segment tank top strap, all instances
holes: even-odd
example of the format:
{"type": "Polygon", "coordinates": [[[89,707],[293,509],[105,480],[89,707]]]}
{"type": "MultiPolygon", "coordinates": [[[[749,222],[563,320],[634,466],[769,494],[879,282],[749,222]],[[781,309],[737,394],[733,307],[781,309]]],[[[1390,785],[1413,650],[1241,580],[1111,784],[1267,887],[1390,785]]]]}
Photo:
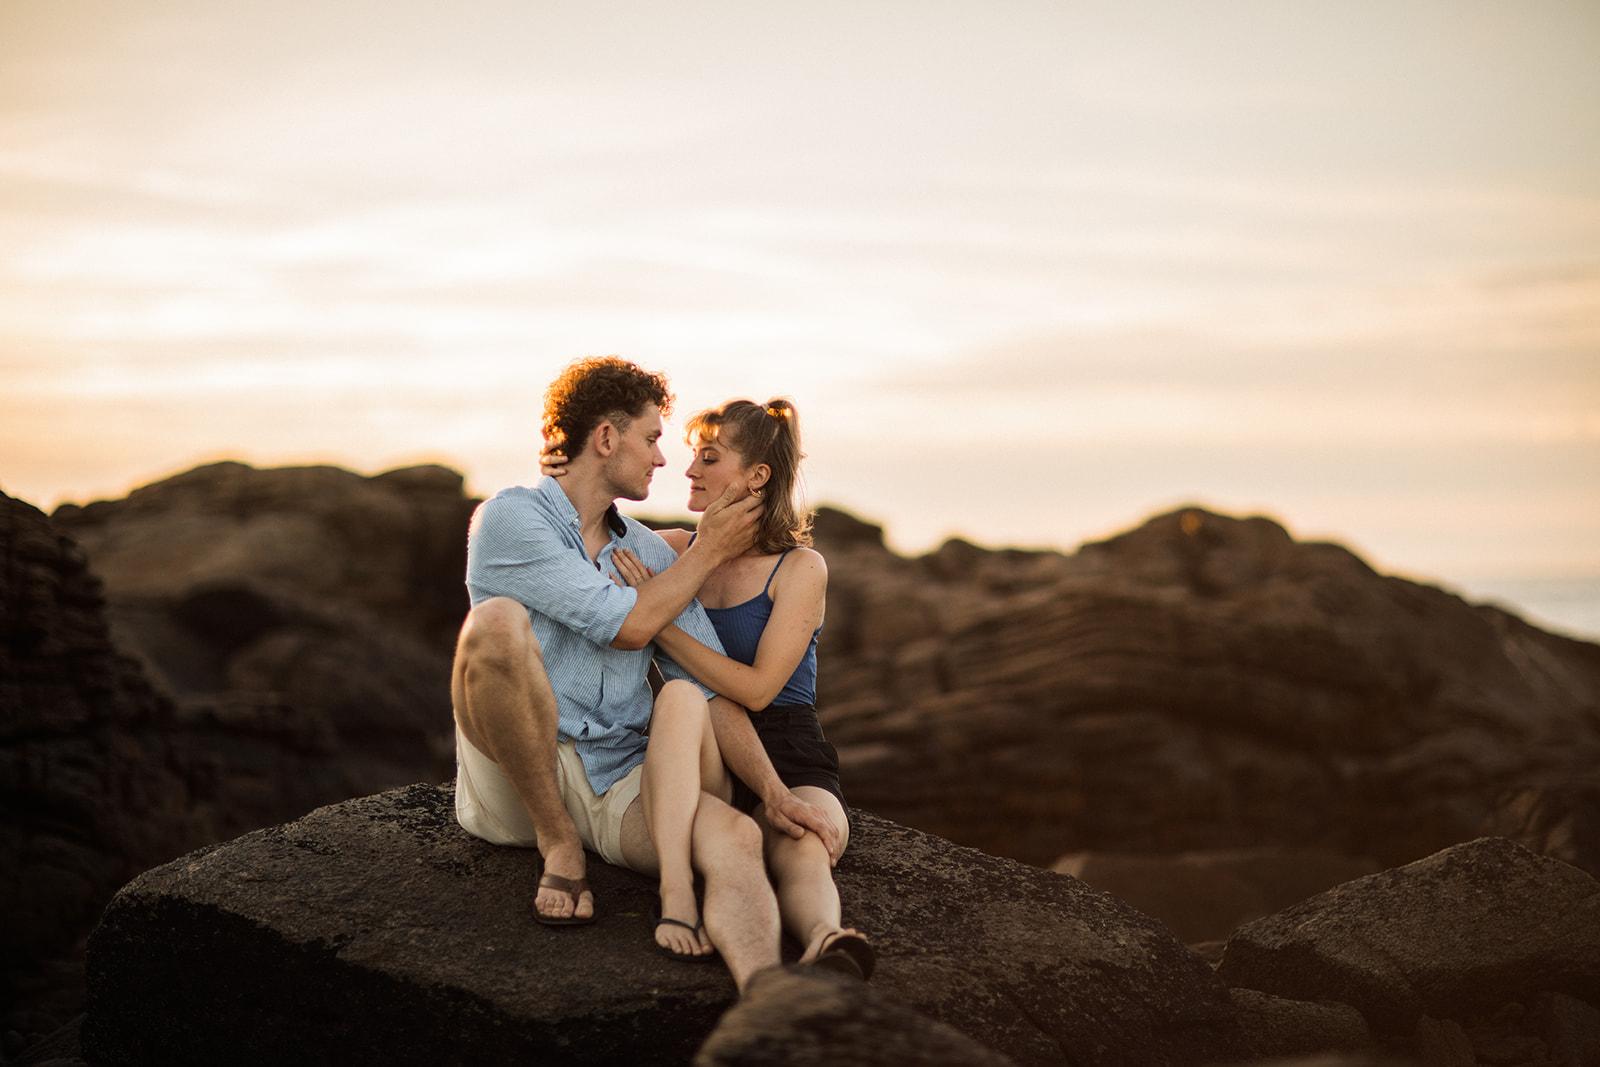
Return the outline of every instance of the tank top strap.
{"type": "Polygon", "coordinates": [[[697,531],[693,531],[687,543],[686,544],[686,548],[694,543],[694,541],[697,536],[697,531]]]}
{"type": "Polygon", "coordinates": [[[769,594],[771,583],[783,561],[792,549],[788,549],[781,553],[777,562],[770,573],[762,592],[764,596],[769,594]]]}

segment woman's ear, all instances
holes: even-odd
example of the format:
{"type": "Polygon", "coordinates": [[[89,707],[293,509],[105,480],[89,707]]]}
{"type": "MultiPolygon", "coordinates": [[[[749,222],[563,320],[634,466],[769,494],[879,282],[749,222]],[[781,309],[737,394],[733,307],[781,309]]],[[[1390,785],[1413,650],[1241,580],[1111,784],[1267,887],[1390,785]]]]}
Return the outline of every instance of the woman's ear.
{"type": "Polygon", "coordinates": [[[769,465],[762,463],[752,468],[749,481],[749,488],[753,490],[761,489],[769,480],[771,476],[771,469],[769,465]]]}

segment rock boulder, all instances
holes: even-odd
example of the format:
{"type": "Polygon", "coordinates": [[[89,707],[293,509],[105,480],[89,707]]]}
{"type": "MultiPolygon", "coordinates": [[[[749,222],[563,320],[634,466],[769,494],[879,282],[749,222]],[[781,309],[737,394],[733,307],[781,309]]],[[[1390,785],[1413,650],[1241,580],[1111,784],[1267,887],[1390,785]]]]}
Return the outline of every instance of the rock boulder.
{"type": "MultiPolygon", "coordinates": [[[[326,808],[298,820],[184,857],[138,878],[119,893],[89,943],[89,1007],[82,1038],[88,1058],[127,1063],[190,1061],[273,1063],[306,1058],[353,1063],[411,1061],[478,1062],[551,1057],[574,1063],[686,1063],[734,1001],[733,985],[722,967],[678,964],[651,951],[649,912],[655,894],[649,880],[591,860],[601,918],[591,927],[551,930],[527,915],[538,859],[532,851],[492,847],[455,826],[449,788],[416,786],[326,808]]],[[[848,921],[872,933],[881,954],[872,992],[939,1021],[1018,1063],[1196,1063],[1228,1060],[1241,1049],[1232,1003],[1211,970],[1154,921],[1070,878],[977,853],[858,811],[850,849],[836,871],[848,921]]]]}
{"type": "Polygon", "coordinates": [[[1564,993],[1590,1003],[1600,1003],[1600,882],[1563,862],[1537,854],[1504,839],[1486,838],[1449,848],[1406,866],[1359,878],[1240,929],[1228,942],[1218,972],[1229,984],[1302,1000],[1332,999],[1358,1007],[1378,1035],[1396,1040],[1412,1036],[1423,1016],[1447,1020],[1472,1019],[1503,1004],[1547,991],[1564,993]]]}

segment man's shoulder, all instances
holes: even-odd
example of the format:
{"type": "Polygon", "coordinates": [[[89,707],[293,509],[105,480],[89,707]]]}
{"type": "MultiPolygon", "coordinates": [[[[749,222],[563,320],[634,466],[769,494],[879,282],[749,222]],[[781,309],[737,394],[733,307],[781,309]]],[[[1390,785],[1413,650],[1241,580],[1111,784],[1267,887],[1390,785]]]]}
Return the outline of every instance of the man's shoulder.
{"type": "Polygon", "coordinates": [[[511,486],[500,490],[477,506],[471,519],[471,529],[476,533],[485,529],[504,531],[513,528],[527,530],[540,528],[554,529],[554,521],[534,490],[524,486],[511,486]]]}
{"type": "Polygon", "coordinates": [[[642,544],[646,543],[666,546],[665,540],[654,530],[628,515],[620,515],[626,531],[624,536],[631,541],[637,541],[642,544]]]}
{"type": "Polygon", "coordinates": [[[633,518],[623,514],[622,518],[626,531],[623,538],[624,544],[656,569],[668,565],[677,558],[677,554],[661,535],[633,518]],[[664,561],[660,564],[652,563],[652,559],[664,561]]]}

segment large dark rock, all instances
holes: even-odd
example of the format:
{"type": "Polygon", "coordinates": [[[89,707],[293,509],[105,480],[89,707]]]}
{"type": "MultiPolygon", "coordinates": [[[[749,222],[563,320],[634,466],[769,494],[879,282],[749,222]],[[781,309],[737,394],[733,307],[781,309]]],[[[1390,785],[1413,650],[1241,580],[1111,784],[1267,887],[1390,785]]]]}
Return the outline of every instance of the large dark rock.
{"type": "MultiPolygon", "coordinates": [[[[83,1008],[83,939],[116,889],[138,872],[208,842],[297,816],[321,804],[428,774],[449,774],[448,640],[419,652],[422,637],[383,626],[333,597],[306,608],[287,582],[252,578],[273,557],[298,553],[270,536],[244,546],[228,540],[226,525],[250,528],[250,507],[202,520],[155,493],[136,494],[124,526],[119,505],[94,505],[70,521],[97,543],[122,585],[143,591],[111,602],[80,545],[34,507],[0,493],[0,793],[7,815],[0,827],[0,908],[7,917],[0,941],[0,1029],[27,1043],[55,1030],[83,1008]],[[174,700],[164,686],[175,679],[190,686],[174,700]],[[141,656],[127,655],[118,638],[133,641],[141,656]],[[130,614],[153,621],[149,627],[129,624],[130,614]]],[[[379,495],[450,490],[420,473],[400,472],[379,479],[379,495]]],[[[181,502],[211,484],[203,471],[176,481],[181,502]]],[[[308,509],[319,507],[314,485],[282,497],[308,509]]],[[[413,580],[402,576],[369,584],[393,587],[413,580]]],[[[252,479],[224,464],[223,478],[252,479]]],[[[452,489],[458,513],[463,506],[458,476],[452,489]]],[[[464,611],[458,563],[452,580],[464,611]]]]}
{"type": "Polygon", "coordinates": [[[1584,872],[1500,838],[1487,838],[1456,846],[1403,867],[1360,878],[1240,929],[1229,941],[1217,972],[1230,984],[1303,1000],[1329,999],[1353,1005],[1363,1013],[1376,1034],[1397,1040],[1412,1036],[1424,1015],[1447,1020],[1471,1020],[1504,1004],[1550,990],[1600,1004],[1600,883],[1584,872]]]}
{"type": "Polygon", "coordinates": [[[695,1067],[878,1067],[885,1064],[915,1064],[930,1067],[1005,1067],[1014,1061],[978,1043],[950,1026],[934,1021],[867,984],[814,969],[793,967],[763,971],[753,980],[745,997],[723,1017],[694,1060],[695,1067]]]}
{"type": "Polygon", "coordinates": [[[1357,1051],[1371,1048],[1374,1044],[1364,1019],[1354,1007],[1333,1002],[1312,1002],[1288,999],[1248,989],[1232,989],[1230,994],[1239,1013],[1239,1020],[1248,1047],[1259,1058],[1340,1051],[1357,1051]]]}
{"type": "Polygon", "coordinates": [[[824,726],[839,749],[851,798],[888,817],[991,851],[1042,865],[1075,851],[1158,853],[1268,846],[1315,848],[1397,865],[1488,832],[1513,833],[1574,863],[1600,865],[1600,646],[1545,633],[1496,608],[1472,605],[1438,588],[1380,574],[1338,545],[1296,541],[1276,522],[1184,508],[1071,554],[986,550],[957,541],[915,561],[898,557],[873,538],[841,536],[819,523],[818,544],[829,560],[830,586],[819,683],[824,726]]]}
{"type": "MultiPolygon", "coordinates": [[[[517,1057],[579,1063],[684,1063],[734,1001],[733,985],[721,967],[684,966],[651,951],[649,913],[654,894],[650,881],[592,860],[600,917],[592,927],[551,930],[528,916],[537,855],[473,840],[454,824],[449,789],[416,786],[324,809],[148,872],[119,892],[90,942],[90,1004],[82,1039],[89,1058],[123,1063],[190,1062],[274,1063],[298,1059],[345,1062],[510,1062],[517,1057]]],[[[1241,1051],[1231,1001],[1213,973],[1155,922],[1070,878],[1002,861],[857,811],[852,846],[837,870],[847,920],[873,933],[881,954],[873,989],[1021,1063],[1199,1063],[1226,1060],[1241,1051]]]]}
{"type": "Polygon", "coordinates": [[[207,839],[204,785],[183,772],[175,710],[145,679],[137,663],[114,648],[105,624],[101,587],[75,543],[55,531],[42,512],[0,493],[0,799],[6,811],[0,826],[0,938],[2,1029],[29,1043],[63,1026],[81,1008],[82,940],[111,893],[133,874],[207,839]]]}
{"type": "MultiPolygon", "coordinates": [[[[467,523],[475,502],[464,495],[461,474],[439,467],[405,468],[369,478],[328,466],[261,470],[228,461],[204,466],[136,490],[127,499],[58,508],[52,521],[82,545],[107,587],[113,635],[190,716],[217,714],[243,726],[267,718],[292,720],[305,739],[307,802],[281,818],[321,803],[450,773],[452,748],[448,686],[453,640],[467,609],[464,576],[467,523]]],[[[248,763],[250,752],[240,750],[232,761],[248,763]]]]}

